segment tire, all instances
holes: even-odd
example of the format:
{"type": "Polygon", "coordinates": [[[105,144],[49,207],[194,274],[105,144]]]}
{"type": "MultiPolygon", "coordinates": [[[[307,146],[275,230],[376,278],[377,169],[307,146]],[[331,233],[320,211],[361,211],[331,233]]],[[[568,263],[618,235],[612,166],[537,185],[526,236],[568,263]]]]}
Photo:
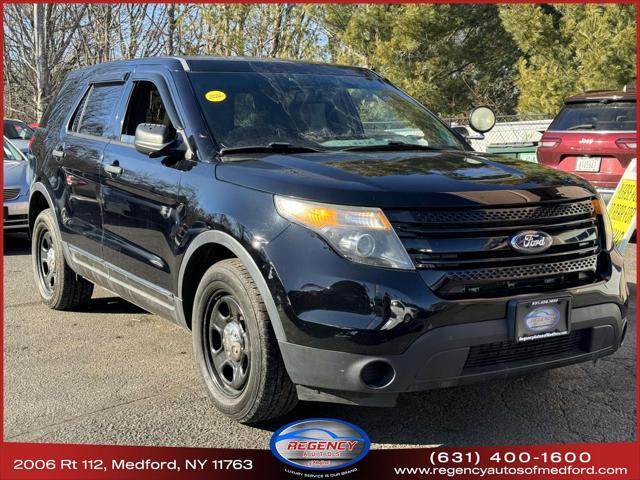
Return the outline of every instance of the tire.
{"type": "Polygon", "coordinates": [[[209,395],[217,409],[232,419],[244,423],[253,423],[281,416],[293,409],[297,402],[296,390],[287,373],[281,357],[265,305],[253,280],[239,259],[228,259],[215,264],[206,271],[200,282],[194,300],[192,328],[195,358],[209,395]]]}
{"type": "Polygon", "coordinates": [[[74,272],[68,265],[64,257],[62,246],[54,215],[51,209],[45,209],[36,218],[31,238],[32,252],[32,261],[36,283],[43,302],[49,307],[56,310],[66,310],[75,308],[88,302],[92,295],[94,285],[74,272]]]}

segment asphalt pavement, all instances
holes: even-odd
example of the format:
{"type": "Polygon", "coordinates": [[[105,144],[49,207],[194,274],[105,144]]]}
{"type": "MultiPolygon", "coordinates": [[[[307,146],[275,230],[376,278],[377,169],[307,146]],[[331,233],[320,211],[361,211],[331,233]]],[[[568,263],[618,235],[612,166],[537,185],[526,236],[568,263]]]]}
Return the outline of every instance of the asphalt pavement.
{"type": "Polygon", "coordinates": [[[552,443],[617,442],[635,440],[635,360],[636,338],[635,311],[636,245],[629,245],[625,256],[633,299],[626,343],[618,352],[595,363],[586,363],[507,380],[403,395],[396,408],[366,408],[303,402],[285,418],[254,426],[236,424],[217,412],[208,399],[194,366],[190,333],[97,288],[89,307],[81,311],[60,312],[47,309],[40,301],[33,278],[28,240],[18,234],[5,236],[4,275],[4,437],[7,441],[242,448],[267,448],[271,433],[288,421],[310,417],[334,417],[348,420],[365,429],[377,448],[442,444],[459,446],[552,443]]]}

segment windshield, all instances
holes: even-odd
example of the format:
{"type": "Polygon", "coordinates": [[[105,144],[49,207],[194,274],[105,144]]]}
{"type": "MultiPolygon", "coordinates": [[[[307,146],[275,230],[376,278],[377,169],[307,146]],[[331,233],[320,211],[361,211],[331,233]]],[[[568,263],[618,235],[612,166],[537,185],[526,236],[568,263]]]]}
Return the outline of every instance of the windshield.
{"type": "Polygon", "coordinates": [[[18,121],[6,120],[4,122],[4,136],[12,140],[30,140],[34,133],[34,132],[26,123],[18,121]]]}
{"type": "Polygon", "coordinates": [[[3,142],[4,157],[4,161],[23,161],[25,160],[16,147],[11,144],[5,139],[3,142]]]}
{"type": "Polygon", "coordinates": [[[190,78],[206,119],[217,142],[225,149],[247,146],[263,146],[273,143],[324,150],[334,150],[399,143],[429,147],[462,149],[463,145],[444,124],[422,106],[400,91],[377,77],[279,73],[217,73],[191,73],[190,78]]]}
{"type": "Polygon", "coordinates": [[[548,131],[569,131],[573,130],[578,131],[582,130],[599,131],[627,131],[631,132],[636,130],[636,107],[635,103],[629,102],[613,102],[611,103],[587,103],[569,104],[561,111],[549,127],[548,131]]]}

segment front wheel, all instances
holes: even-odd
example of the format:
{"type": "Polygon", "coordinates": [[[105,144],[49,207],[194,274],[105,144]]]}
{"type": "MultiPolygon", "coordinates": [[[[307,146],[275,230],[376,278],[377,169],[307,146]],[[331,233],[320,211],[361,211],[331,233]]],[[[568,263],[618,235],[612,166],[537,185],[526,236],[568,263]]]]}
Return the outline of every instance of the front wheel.
{"type": "Polygon", "coordinates": [[[208,269],[201,280],[195,296],[193,312],[193,337],[196,360],[210,397],[218,409],[230,418],[245,423],[251,423],[284,415],[294,407],[297,401],[295,388],[288,376],[283,363],[264,303],[252,278],[238,259],[230,259],[219,262],[208,269]]]}

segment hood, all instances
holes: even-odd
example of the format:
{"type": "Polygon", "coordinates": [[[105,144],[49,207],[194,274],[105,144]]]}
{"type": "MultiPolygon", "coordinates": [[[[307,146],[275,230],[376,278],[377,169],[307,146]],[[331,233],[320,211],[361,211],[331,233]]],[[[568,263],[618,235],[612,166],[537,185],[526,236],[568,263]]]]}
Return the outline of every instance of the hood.
{"type": "Polygon", "coordinates": [[[216,167],[216,175],[220,180],[271,193],[336,204],[388,207],[455,206],[486,204],[516,204],[589,197],[596,192],[586,181],[572,175],[535,164],[493,155],[453,150],[440,151],[366,152],[344,152],[262,155],[257,154],[228,156],[216,167]]]}
{"type": "Polygon", "coordinates": [[[29,163],[26,161],[4,161],[4,187],[20,187],[24,190],[28,183],[28,179],[29,163]]]}

